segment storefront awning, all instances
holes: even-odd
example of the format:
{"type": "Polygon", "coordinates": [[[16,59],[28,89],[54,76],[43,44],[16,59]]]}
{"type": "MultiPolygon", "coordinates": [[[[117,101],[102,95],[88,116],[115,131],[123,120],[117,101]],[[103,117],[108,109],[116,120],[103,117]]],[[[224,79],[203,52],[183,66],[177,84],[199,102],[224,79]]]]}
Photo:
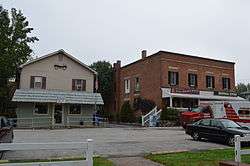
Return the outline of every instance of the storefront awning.
{"type": "Polygon", "coordinates": [[[19,102],[37,102],[56,103],[62,103],[81,104],[93,104],[102,105],[104,104],[100,93],[81,92],[75,91],[65,91],[45,90],[33,90],[21,89],[17,89],[14,94],[12,101],[19,102]]]}
{"type": "Polygon", "coordinates": [[[200,91],[200,93],[198,94],[192,94],[176,93],[171,93],[171,89],[169,88],[162,88],[162,98],[167,98],[171,97],[174,98],[172,97],[179,98],[191,98],[196,99],[213,100],[219,100],[232,101],[245,100],[245,99],[238,96],[237,97],[225,96],[214,95],[214,93],[209,91],[200,91]]]}

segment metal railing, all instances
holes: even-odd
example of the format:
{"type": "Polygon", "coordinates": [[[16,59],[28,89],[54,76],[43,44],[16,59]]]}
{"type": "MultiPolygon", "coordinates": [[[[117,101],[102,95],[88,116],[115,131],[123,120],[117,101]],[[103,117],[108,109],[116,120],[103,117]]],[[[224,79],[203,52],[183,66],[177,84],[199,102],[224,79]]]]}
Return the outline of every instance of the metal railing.
{"type": "Polygon", "coordinates": [[[152,109],[149,113],[144,116],[142,116],[142,126],[147,126],[147,125],[151,127],[156,126],[156,122],[160,119],[160,115],[162,111],[163,110],[159,110],[158,112],[157,107],[156,107],[152,109]]]}
{"type": "Polygon", "coordinates": [[[55,124],[52,117],[42,117],[22,118],[9,118],[10,125],[11,125],[15,128],[19,128],[23,129],[28,128],[46,128],[65,127],[76,127],[95,126],[107,126],[108,122],[108,120],[109,119],[96,116],[94,119],[93,116],[82,116],[68,115],[63,123],[59,124],[55,124]]]}
{"type": "Polygon", "coordinates": [[[30,118],[11,118],[7,119],[9,120],[11,125],[15,128],[48,128],[52,126],[52,118],[50,117],[34,117],[30,118]]]}
{"type": "Polygon", "coordinates": [[[65,161],[54,161],[46,162],[18,163],[6,163],[3,165],[8,166],[22,166],[26,165],[35,166],[41,166],[39,165],[48,166],[55,165],[59,166],[72,165],[80,165],[93,166],[93,140],[88,138],[86,142],[65,142],[45,143],[6,143],[0,144],[0,151],[18,151],[37,150],[63,150],[82,149],[86,160],[65,161]]]}
{"type": "Polygon", "coordinates": [[[82,117],[76,116],[69,116],[71,115],[67,116],[66,125],[68,127],[80,127],[93,125],[96,126],[106,126],[108,122],[108,119],[107,118],[103,118],[101,117],[95,116],[95,118],[92,116],[86,116],[82,117]]]}

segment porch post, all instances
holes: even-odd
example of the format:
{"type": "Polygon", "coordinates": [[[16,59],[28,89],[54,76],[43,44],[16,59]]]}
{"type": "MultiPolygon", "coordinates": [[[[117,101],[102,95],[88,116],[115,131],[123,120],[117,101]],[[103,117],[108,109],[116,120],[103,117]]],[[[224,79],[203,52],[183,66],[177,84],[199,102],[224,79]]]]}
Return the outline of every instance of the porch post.
{"type": "Polygon", "coordinates": [[[173,107],[173,100],[172,102],[173,99],[171,95],[170,98],[170,107],[173,107]]]}
{"type": "Polygon", "coordinates": [[[56,104],[52,103],[52,115],[51,113],[52,117],[51,116],[52,120],[51,118],[52,126],[53,129],[54,127],[54,123],[55,125],[54,120],[54,111],[55,105],[56,104]]]}

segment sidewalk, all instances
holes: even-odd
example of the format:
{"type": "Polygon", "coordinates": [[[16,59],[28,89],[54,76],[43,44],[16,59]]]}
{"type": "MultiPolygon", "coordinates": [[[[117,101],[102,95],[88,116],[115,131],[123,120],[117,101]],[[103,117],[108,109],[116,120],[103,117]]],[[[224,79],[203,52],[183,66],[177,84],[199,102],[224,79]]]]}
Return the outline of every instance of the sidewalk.
{"type": "Polygon", "coordinates": [[[119,157],[117,158],[109,158],[109,160],[111,160],[114,164],[116,166],[131,166],[129,165],[138,166],[164,166],[158,163],[156,163],[150,160],[146,159],[142,157],[119,157]]]}

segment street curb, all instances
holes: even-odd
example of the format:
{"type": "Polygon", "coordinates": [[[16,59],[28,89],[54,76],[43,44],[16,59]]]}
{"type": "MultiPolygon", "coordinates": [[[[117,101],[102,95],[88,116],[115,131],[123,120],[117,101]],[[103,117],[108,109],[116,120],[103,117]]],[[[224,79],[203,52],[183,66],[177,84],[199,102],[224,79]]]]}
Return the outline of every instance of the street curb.
{"type": "Polygon", "coordinates": [[[179,150],[175,150],[167,151],[163,151],[151,152],[150,154],[154,155],[161,154],[174,153],[187,152],[191,150],[185,149],[181,149],[179,150]]]}

